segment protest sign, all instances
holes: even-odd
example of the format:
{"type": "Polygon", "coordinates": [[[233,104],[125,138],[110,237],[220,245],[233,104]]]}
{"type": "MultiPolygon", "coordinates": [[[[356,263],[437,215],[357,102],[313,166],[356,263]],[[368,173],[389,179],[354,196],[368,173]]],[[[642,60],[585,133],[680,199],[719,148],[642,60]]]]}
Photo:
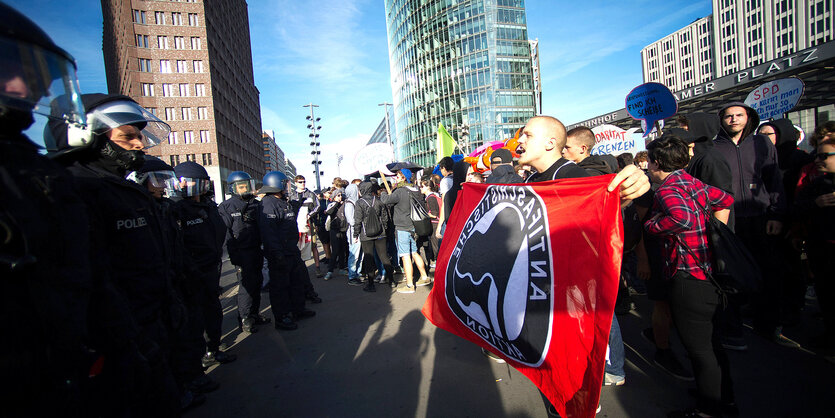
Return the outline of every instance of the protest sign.
{"type": "Polygon", "coordinates": [[[756,110],[761,120],[765,120],[777,117],[780,118],[785,113],[791,110],[799,102],[804,90],[804,83],[799,79],[794,77],[775,80],[762,84],[749,93],[744,102],[747,105],[756,110]]]}
{"type": "Polygon", "coordinates": [[[677,112],[677,103],[675,97],[665,85],[658,83],[651,82],[640,85],[633,89],[626,97],[625,103],[627,111],[633,119],[645,121],[647,127],[643,136],[645,137],[652,131],[652,127],[656,125],[656,122],[672,116],[677,112]]]}
{"type": "Polygon", "coordinates": [[[393,161],[393,151],[391,146],[386,143],[375,143],[367,145],[360,150],[355,157],[354,162],[354,166],[358,173],[365,175],[371,174],[377,171],[383,166],[393,161]]]}
{"type": "Polygon", "coordinates": [[[435,281],[422,311],[429,321],[498,355],[530,379],[545,395],[562,417],[593,417],[597,408],[603,377],[606,350],[617,292],[623,245],[623,230],[618,192],[606,190],[614,175],[516,185],[494,185],[465,183],[457,199],[445,235],[436,264],[435,281]]]}
{"type": "Polygon", "coordinates": [[[595,138],[596,145],[591,149],[591,155],[602,155],[606,154],[615,155],[619,155],[628,152],[634,154],[645,149],[644,145],[644,141],[640,136],[637,140],[630,132],[613,125],[602,125],[592,128],[595,138]]]}

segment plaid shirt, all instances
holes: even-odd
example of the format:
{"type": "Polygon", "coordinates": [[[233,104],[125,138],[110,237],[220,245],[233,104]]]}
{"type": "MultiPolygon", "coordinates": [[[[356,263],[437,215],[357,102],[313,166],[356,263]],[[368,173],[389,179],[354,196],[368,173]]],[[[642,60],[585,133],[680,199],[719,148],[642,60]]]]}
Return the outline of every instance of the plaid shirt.
{"type": "MultiPolygon", "coordinates": [[[[665,275],[669,280],[679,269],[701,280],[708,280],[699,263],[678,240],[685,243],[699,259],[706,261],[711,259],[706,230],[706,219],[701,210],[691,196],[695,196],[702,207],[707,207],[709,202],[710,210],[715,211],[728,208],[733,204],[732,196],[717,188],[705,184],[682,170],[677,170],[669,175],[655,193],[652,211],[653,217],[645,223],[645,227],[650,234],[664,236],[665,275]]],[[[712,263],[706,262],[706,266],[709,271],[712,263]]]]}

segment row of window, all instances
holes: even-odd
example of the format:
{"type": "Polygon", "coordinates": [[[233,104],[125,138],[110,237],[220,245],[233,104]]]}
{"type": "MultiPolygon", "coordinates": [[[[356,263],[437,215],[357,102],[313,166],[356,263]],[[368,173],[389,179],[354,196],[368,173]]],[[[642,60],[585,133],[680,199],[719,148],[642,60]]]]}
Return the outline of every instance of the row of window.
{"type": "MultiPolygon", "coordinates": [[[[157,115],[160,116],[165,116],[161,119],[168,121],[173,121],[178,120],[178,113],[180,116],[179,120],[189,121],[190,120],[194,120],[194,114],[191,107],[184,107],[180,108],[180,112],[176,112],[176,108],[170,107],[165,107],[163,115],[157,115]]],[[[196,107],[197,110],[196,115],[197,120],[204,120],[209,119],[208,107],[196,107]]],[[[156,108],[148,108],[152,113],[156,115],[156,108]]]]}
{"type": "MultiPolygon", "coordinates": [[[[196,73],[203,73],[204,69],[203,60],[192,60],[191,65],[189,65],[187,60],[175,60],[175,66],[173,67],[177,73],[185,73],[189,72],[189,67],[191,68],[191,72],[196,73]]],[[[152,72],[151,65],[152,60],[145,58],[138,58],[138,66],[140,72],[152,72]]],[[[172,73],[172,65],[171,60],[164,59],[166,60],[159,60],[159,73],[172,73]]]]}
{"type": "MultiPolygon", "coordinates": [[[[175,96],[174,92],[178,92],[179,97],[187,97],[191,96],[191,91],[189,83],[181,83],[176,85],[171,83],[162,83],[162,97],[171,97],[175,96]]],[[[140,92],[142,96],[147,96],[149,97],[156,96],[156,89],[154,83],[140,83],[140,92]]],[[[194,95],[199,97],[206,96],[206,86],[202,83],[196,83],[194,86],[194,95]]]]}
{"type": "MultiPolygon", "coordinates": [[[[150,48],[149,35],[137,34],[136,37],[136,46],[140,48],[150,48]]],[[[164,35],[156,36],[156,48],[161,49],[170,49],[169,37],[164,35]]],[[[185,42],[186,38],[182,36],[173,36],[173,41],[174,49],[185,49],[185,42]]],[[[200,37],[190,37],[190,46],[192,50],[202,50],[202,41],[200,37]]]]}
{"type": "MultiPolygon", "coordinates": [[[[182,134],[183,141],[181,142],[184,144],[195,144],[195,135],[194,131],[183,131],[182,134]]],[[[170,131],[168,138],[168,145],[175,145],[180,143],[180,136],[178,131],[170,131]]],[[[210,131],[206,130],[200,130],[198,133],[198,137],[199,143],[210,143],[210,131]]]]}
{"type": "MultiPolygon", "coordinates": [[[[172,12],[154,11],[154,23],[158,25],[166,25],[168,21],[167,19],[169,15],[171,24],[180,26],[184,25],[183,13],[179,12],[172,12]]],[[[147,16],[146,11],[133,9],[132,11],[133,23],[142,24],[147,24],[147,16]]],[[[195,13],[187,13],[187,21],[189,26],[199,26],[199,16],[195,13]]]]}
{"type": "MultiPolygon", "coordinates": [[[[209,166],[213,165],[213,159],[211,153],[205,153],[201,154],[203,166],[209,166]]],[[[179,165],[181,161],[180,155],[170,155],[169,157],[170,165],[173,166],[179,165]]],[[[196,154],[185,154],[185,161],[189,161],[198,162],[197,159],[196,154]]]]}

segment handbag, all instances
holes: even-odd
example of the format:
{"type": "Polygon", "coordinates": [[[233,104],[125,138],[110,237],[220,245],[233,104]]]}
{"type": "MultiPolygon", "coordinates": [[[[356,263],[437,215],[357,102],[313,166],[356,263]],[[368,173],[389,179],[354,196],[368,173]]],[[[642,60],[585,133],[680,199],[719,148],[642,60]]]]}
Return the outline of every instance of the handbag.
{"type": "Polygon", "coordinates": [[[701,205],[692,193],[685,191],[694,201],[696,205],[706,217],[706,232],[708,236],[708,243],[712,253],[712,264],[713,270],[712,274],[706,269],[706,263],[699,259],[689,247],[677,235],[676,238],[695,259],[700,262],[700,266],[706,275],[721,292],[729,294],[736,294],[740,293],[751,294],[757,292],[760,286],[761,274],[758,264],[745,245],[729,227],[714,216],[710,210],[709,201],[707,207],[701,205]]]}
{"type": "Polygon", "coordinates": [[[429,236],[433,231],[429,214],[424,205],[419,201],[415,197],[413,193],[409,193],[410,199],[410,216],[417,236],[429,236]]]}

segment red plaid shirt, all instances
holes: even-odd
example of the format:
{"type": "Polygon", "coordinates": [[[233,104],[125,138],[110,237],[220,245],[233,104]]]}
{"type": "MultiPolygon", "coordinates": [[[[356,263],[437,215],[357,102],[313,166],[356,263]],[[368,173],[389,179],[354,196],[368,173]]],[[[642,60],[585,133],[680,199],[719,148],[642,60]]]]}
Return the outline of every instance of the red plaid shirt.
{"type": "Polygon", "coordinates": [[[733,197],[720,189],[707,185],[682,170],[677,170],[669,175],[656,191],[652,209],[653,217],[644,224],[649,233],[664,236],[665,275],[669,280],[679,269],[701,280],[708,280],[699,263],[678,240],[685,243],[699,259],[704,261],[709,271],[711,267],[709,261],[711,256],[706,231],[706,219],[700,207],[707,207],[709,202],[711,212],[728,208],[733,204],[733,197]],[[699,206],[694,201],[691,195],[697,198],[699,206]]]}

